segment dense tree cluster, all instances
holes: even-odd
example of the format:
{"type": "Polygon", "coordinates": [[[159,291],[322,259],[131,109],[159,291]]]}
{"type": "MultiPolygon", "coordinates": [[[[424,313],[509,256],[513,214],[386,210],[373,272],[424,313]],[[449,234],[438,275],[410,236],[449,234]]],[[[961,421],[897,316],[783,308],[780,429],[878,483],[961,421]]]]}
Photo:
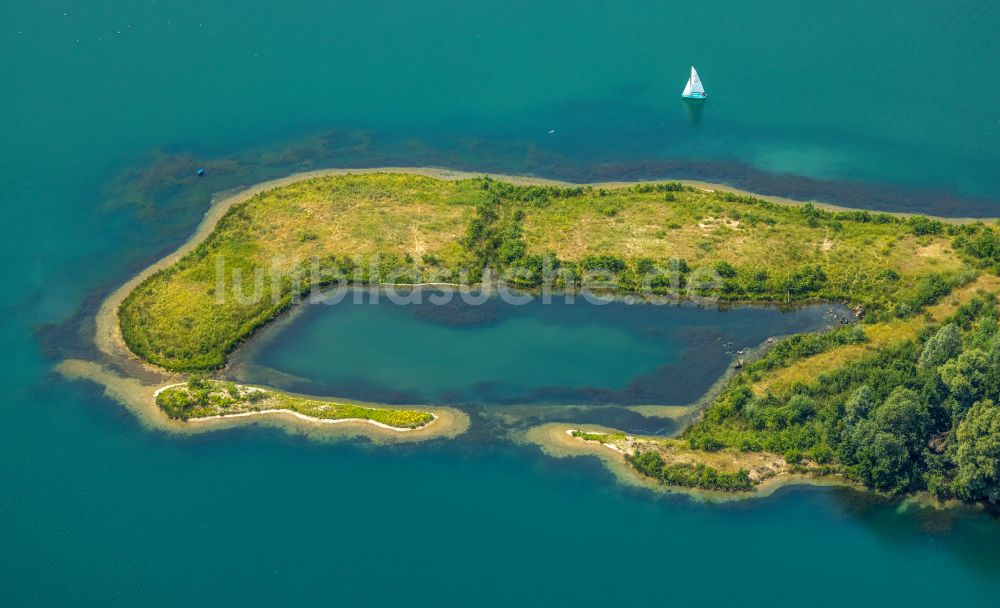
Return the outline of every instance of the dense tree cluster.
{"type": "MultiPolygon", "coordinates": [[[[729,447],[750,451],[766,450],[785,454],[790,461],[804,458],[836,468],[871,487],[891,494],[926,489],[941,497],[957,497],[970,501],[1000,501],[1000,378],[1000,335],[996,297],[991,294],[982,294],[960,309],[949,323],[924,333],[920,339],[890,348],[820,376],[813,386],[798,385],[786,396],[756,396],[746,385],[753,377],[752,369],[736,378],[699,423],[685,433],[692,447],[706,449],[729,447]]],[[[781,362],[789,360],[786,352],[780,355],[781,362]]]]}

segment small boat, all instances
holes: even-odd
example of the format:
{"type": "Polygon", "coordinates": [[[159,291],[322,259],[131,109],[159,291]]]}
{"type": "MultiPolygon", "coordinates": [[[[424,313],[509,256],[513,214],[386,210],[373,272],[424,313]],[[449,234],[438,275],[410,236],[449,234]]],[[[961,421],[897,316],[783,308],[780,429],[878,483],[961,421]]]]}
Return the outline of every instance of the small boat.
{"type": "Polygon", "coordinates": [[[683,98],[688,99],[707,99],[707,95],[697,72],[692,65],[690,76],[684,89],[682,95],[683,98]]]}

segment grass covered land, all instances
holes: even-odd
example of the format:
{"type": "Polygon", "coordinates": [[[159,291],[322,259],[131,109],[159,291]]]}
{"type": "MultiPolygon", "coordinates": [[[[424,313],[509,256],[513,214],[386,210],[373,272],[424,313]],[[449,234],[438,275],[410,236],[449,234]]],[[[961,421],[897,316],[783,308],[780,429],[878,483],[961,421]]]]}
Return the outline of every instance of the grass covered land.
{"type": "Polygon", "coordinates": [[[790,468],[781,457],[765,453],[748,453],[730,449],[720,449],[709,454],[691,448],[685,440],[659,437],[635,437],[620,433],[588,432],[573,430],[571,436],[587,441],[600,443],[623,452],[627,463],[644,475],[659,481],[665,485],[725,492],[750,491],[756,485],[777,475],[788,472],[790,468]]]}
{"type": "Polygon", "coordinates": [[[122,336],[129,348],[143,359],[170,370],[209,370],[223,366],[228,352],[304,294],[342,278],[357,284],[441,282],[476,284],[488,268],[505,275],[514,286],[533,288],[546,282],[558,288],[577,288],[589,273],[614,273],[606,288],[623,294],[642,290],[645,276],[653,293],[713,296],[729,301],[791,302],[822,298],[862,306],[871,321],[910,317],[971,277],[972,258],[1000,260],[1000,249],[993,228],[983,224],[953,225],[922,217],[908,218],[862,211],[826,211],[811,205],[791,206],[725,192],[710,192],[673,183],[602,188],[516,185],[488,178],[445,180],[410,174],[362,174],[312,178],[263,192],[229,210],[208,238],[176,264],[148,278],[125,299],[118,312],[122,336]]]}
{"type": "Polygon", "coordinates": [[[263,389],[196,377],[192,377],[188,382],[161,390],[156,397],[157,404],[169,417],[184,420],[279,410],[285,410],[322,420],[366,420],[397,429],[413,429],[421,427],[433,421],[433,415],[427,412],[399,409],[366,407],[353,404],[339,403],[303,398],[263,389]]]}

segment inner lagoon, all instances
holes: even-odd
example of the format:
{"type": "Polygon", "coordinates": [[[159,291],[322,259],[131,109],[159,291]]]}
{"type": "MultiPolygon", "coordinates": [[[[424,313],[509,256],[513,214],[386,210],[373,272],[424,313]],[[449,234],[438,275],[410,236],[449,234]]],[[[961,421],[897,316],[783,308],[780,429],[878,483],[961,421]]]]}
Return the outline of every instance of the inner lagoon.
{"type": "Polygon", "coordinates": [[[818,305],[784,310],[760,306],[720,308],[713,304],[628,303],[578,295],[521,295],[522,303],[511,303],[495,295],[479,303],[437,293],[399,294],[408,303],[396,304],[385,295],[364,292],[335,303],[305,304],[292,321],[264,334],[238,361],[250,363],[242,381],[276,381],[290,391],[397,404],[574,405],[687,405],[699,399],[732,365],[770,338],[832,327],[847,312],[841,307],[818,305]],[[435,297],[449,300],[435,305],[435,297]]]}

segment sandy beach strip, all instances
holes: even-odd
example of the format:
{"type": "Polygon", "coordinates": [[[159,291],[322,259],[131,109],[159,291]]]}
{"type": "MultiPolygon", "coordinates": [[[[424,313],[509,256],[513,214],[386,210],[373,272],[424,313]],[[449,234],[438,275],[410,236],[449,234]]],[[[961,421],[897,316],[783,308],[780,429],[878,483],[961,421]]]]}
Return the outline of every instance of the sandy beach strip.
{"type": "Polygon", "coordinates": [[[166,389],[183,383],[172,381],[151,385],[136,377],[121,373],[109,366],[97,362],[70,358],[56,365],[56,370],[69,380],[88,380],[101,386],[105,395],[126,407],[146,428],[184,435],[191,435],[255,424],[278,428],[294,435],[302,435],[321,441],[363,437],[375,443],[417,442],[442,438],[452,438],[465,432],[471,423],[466,413],[454,408],[438,407],[423,409],[433,416],[432,422],[412,429],[389,426],[372,420],[355,418],[337,419],[323,419],[309,416],[286,409],[277,409],[192,419],[185,421],[171,418],[157,405],[155,396],[166,389]]]}
{"type": "Polygon", "coordinates": [[[309,416],[288,408],[274,408],[261,410],[228,414],[189,418],[187,422],[195,423],[212,420],[250,417],[260,415],[278,413],[286,413],[300,419],[323,424],[360,423],[364,423],[395,432],[409,432],[422,430],[437,421],[439,417],[431,412],[432,420],[418,427],[409,428],[392,426],[369,419],[363,418],[346,418],[332,419],[309,416]]]}
{"type": "Polygon", "coordinates": [[[613,475],[620,485],[641,488],[660,494],[683,495],[702,502],[727,502],[766,498],[785,487],[798,486],[844,487],[866,492],[863,486],[838,475],[820,476],[796,473],[784,473],[764,480],[755,486],[751,492],[727,492],[665,485],[659,481],[643,475],[626,462],[624,453],[616,446],[573,436],[574,431],[597,434],[606,433],[622,433],[616,429],[588,426],[584,428],[569,426],[565,423],[549,423],[527,429],[519,434],[516,439],[520,443],[537,445],[547,455],[557,458],[596,456],[613,475]]]}
{"type": "MultiPolygon", "coordinates": [[[[410,432],[424,429],[438,420],[439,416],[429,411],[432,419],[426,423],[417,427],[397,427],[365,418],[323,418],[315,416],[310,416],[288,408],[272,408],[267,409],[209,416],[194,417],[184,420],[188,422],[198,422],[212,420],[248,417],[258,415],[278,413],[286,413],[300,419],[325,424],[354,423],[364,423],[388,430],[399,432],[410,432]]],[[[156,389],[153,393],[154,401],[163,391],[187,384],[182,382],[170,384],[156,389]]],[[[376,407],[371,409],[381,409],[376,407]]]]}

